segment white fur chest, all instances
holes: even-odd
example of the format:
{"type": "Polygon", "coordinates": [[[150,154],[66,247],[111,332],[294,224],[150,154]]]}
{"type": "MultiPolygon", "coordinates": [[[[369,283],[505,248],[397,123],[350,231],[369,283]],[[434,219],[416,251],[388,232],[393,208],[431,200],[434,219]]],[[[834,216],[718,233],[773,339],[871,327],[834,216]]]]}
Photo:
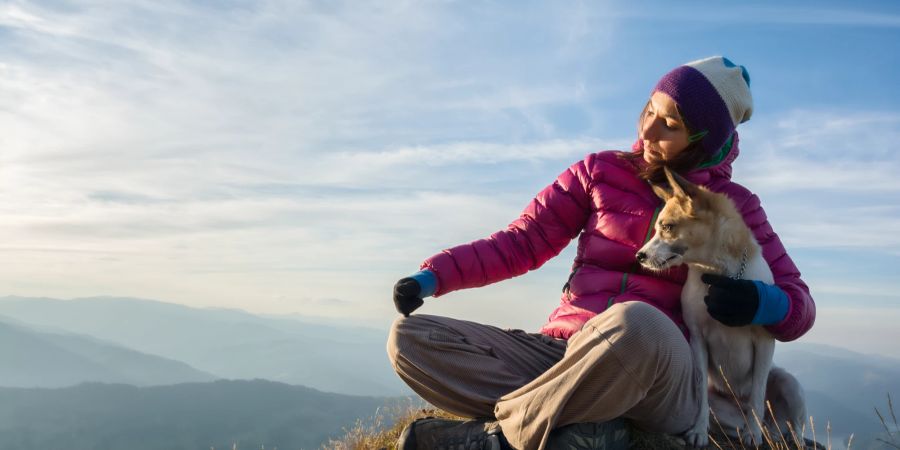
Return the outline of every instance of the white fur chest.
{"type": "MultiPolygon", "coordinates": [[[[720,369],[724,372],[731,387],[739,397],[749,396],[756,354],[760,351],[768,352],[774,345],[774,338],[761,326],[753,325],[738,327],[726,326],[709,315],[704,299],[708,291],[708,285],[701,281],[702,272],[696,267],[690,266],[687,280],[683,289],[681,300],[684,320],[690,332],[692,340],[697,339],[705,346],[708,356],[708,371],[710,388],[726,394],[727,389],[721,376],[720,369]]],[[[768,283],[774,282],[770,268],[758,252],[756,257],[748,261],[744,274],[744,279],[758,280],[768,283]]]]}

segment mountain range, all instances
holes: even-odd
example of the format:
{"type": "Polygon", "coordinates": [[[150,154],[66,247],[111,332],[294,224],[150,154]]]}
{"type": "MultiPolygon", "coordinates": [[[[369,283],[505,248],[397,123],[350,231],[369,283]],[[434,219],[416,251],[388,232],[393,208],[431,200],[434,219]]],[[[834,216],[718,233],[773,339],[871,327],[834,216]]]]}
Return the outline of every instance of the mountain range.
{"type": "MultiPolygon", "coordinates": [[[[141,392],[158,392],[149,387],[172,388],[180,382],[196,387],[215,379],[249,380],[262,379],[342,394],[386,397],[412,394],[395,375],[385,355],[386,330],[317,323],[301,317],[260,317],[240,310],[200,309],[148,300],[104,297],[64,300],[40,298],[6,297],[0,299],[0,386],[12,388],[57,388],[87,382],[121,383],[144,388],[93,388],[75,387],[73,392],[141,392]]],[[[836,449],[853,434],[853,448],[878,448],[874,439],[885,431],[874,410],[888,413],[887,394],[900,395],[900,359],[864,354],[833,347],[800,342],[778,343],[775,362],[795,375],[805,388],[808,411],[814,419],[817,435],[822,442],[828,425],[836,449]]],[[[22,396],[68,395],[66,390],[19,389],[22,396]]],[[[3,390],[9,396],[15,390],[3,390]]]]}
{"type": "Polygon", "coordinates": [[[88,381],[129,384],[139,386],[162,385],[189,382],[212,381],[217,376],[197,370],[182,362],[139,352],[87,336],[61,332],[42,332],[0,317],[0,361],[4,362],[0,373],[0,387],[61,387],[70,386],[88,381]]]}
{"type": "MultiPolygon", "coordinates": [[[[861,449],[872,448],[897,448],[888,446],[884,447],[873,441],[886,430],[875,412],[876,408],[891,421],[889,410],[888,395],[895,399],[900,393],[900,360],[884,356],[864,354],[832,346],[802,343],[781,343],[776,346],[775,362],[795,375],[804,387],[808,412],[814,419],[818,437],[825,436],[826,426],[830,425],[832,440],[836,442],[848,442],[851,433],[854,437],[852,448],[861,449]]],[[[900,434],[890,426],[895,433],[898,445],[900,445],[900,434]]],[[[895,409],[896,414],[900,414],[900,409],[895,409]]]]}
{"type": "Polygon", "coordinates": [[[337,438],[359,418],[369,418],[391,401],[383,398],[352,396],[320,392],[312,389],[261,380],[220,381],[148,387],[93,383],[58,389],[22,389],[0,388],[0,450],[103,450],[126,449],[133,450],[260,449],[317,449],[330,438],[337,438]]]}
{"type": "MultiPolygon", "coordinates": [[[[81,335],[148,355],[182,362],[199,372],[226,379],[265,379],[346,394],[391,396],[410,394],[391,368],[385,352],[386,331],[357,327],[325,325],[293,318],[261,317],[240,310],[200,309],[149,300],[103,297],[63,300],[40,298],[0,297],[0,314],[42,333],[60,333],[81,335]]],[[[34,386],[52,387],[59,384],[39,373],[34,376],[34,386]]],[[[200,381],[194,377],[183,376],[181,382],[200,381]]],[[[42,351],[34,350],[30,354],[43,355],[42,351]]],[[[88,377],[82,381],[99,381],[88,377]]],[[[173,380],[180,376],[172,373],[173,380]]]]}

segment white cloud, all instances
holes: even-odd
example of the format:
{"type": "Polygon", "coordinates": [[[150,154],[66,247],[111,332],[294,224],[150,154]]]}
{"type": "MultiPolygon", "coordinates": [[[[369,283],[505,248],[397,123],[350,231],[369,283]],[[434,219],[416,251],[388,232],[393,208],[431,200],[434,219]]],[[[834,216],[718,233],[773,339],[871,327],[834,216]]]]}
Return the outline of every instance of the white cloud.
{"type": "MultiPolygon", "coordinates": [[[[26,54],[4,54],[0,68],[0,98],[12,108],[0,112],[0,127],[17,131],[3,134],[0,158],[0,226],[5,236],[0,283],[13,292],[61,296],[119,294],[274,311],[292,310],[289,302],[250,299],[347,298],[358,307],[375,294],[372,285],[416,267],[421,258],[446,246],[483,236],[513,220],[528,199],[493,190],[481,193],[456,188],[471,181],[454,177],[467,167],[564,161],[557,172],[600,142],[586,139],[525,140],[521,145],[495,143],[497,135],[513,128],[524,136],[553,132],[539,107],[587,100],[583,89],[556,76],[579,62],[584,37],[597,34],[583,29],[573,36],[567,25],[575,16],[560,16],[559,25],[541,30],[542,46],[568,46],[529,77],[511,76],[534,63],[513,50],[497,57],[494,21],[503,19],[488,5],[476,13],[485,23],[471,28],[469,5],[398,2],[374,5],[271,2],[249,3],[236,12],[185,4],[87,2],[68,10],[21,2],[6,4],[0,19],[26,54]],[[437,174],[398,178],[398,172],[422,163],[437,174]],[[469,55],[446,55],[461,50],[456,39],[478,44],[469,55]]],[[[524,9],[514,26],[554,15],[524,9]]],[[[589,54],[605,48],[594,39],[589,54]]]]}
{"type": "Polygon", "coordinates": [[[450,144],[394,148],[383,151],[345,152],[323,158],[322,167],[347,167],[351,172],[337,171],[331,174],[344,182],[363,183],[367,180],[382,180],[386,175],[401,172],[419,171],[426,173],[449,169],[455,166],[494,166],[511,163],[527,163],[532,164],[562,162],[565,166],[560,166],[559,171],[591,152],[601,149],[627,148],[631,144],[624,140],[604,140],[589,138],[568,140],[557,139],[518,144],[501,144],[481,142],[455,142],[450,144]]]}
{"type": "Polygon", "coordinates": [[[880,253],[884,252],[896,256],[900,256],[900,237],[896,232],[900,227],[900,218],[895,210],[891,215],[877,215],[862,213],[855,209],[799,208],[789,216],[779,216],[779,223],[784,224],[779,227],[779,232],[786,245],[793,248],[848,249],[864,249],[880,253]]]}
{"type": "Polygon", "coordinates": [[[900,192],[900,180],[895,175],[900,167],[900,163],[891,159],[875,161],[840,161],[820,159],[815,160],[799,158],[787,154],[748,168],[747,182],[760,187],[762,192],[785,191],[818,190],[825,195],[829,192],[856,192],[863,196],[867,192],[896,193],[900,192]],[[802,173],[802,177],[797,176],[802,173]]]}
{"type": "Polygon", "coordinates": [[[745,180],[768,192],[807,190],[834,191],[869,191],[893,193],[900,190],[900,182],[895,175],[900,166],[893,147],[900,138],[900,115],[893,112],[793,110],[776,117],[763,118],[742,128],[742,135],[753,144],[752,151],[742,153],[740,171],[745,180]]]}
{"type": "MultiPolygon", "coordinates": [[[[457,17],[441,8],[428,8],[418,4],[398,2],[386,7],[334,4],[335,12],[301,3],[263,2],[240,14],[224,14],[199,8],[167,7],[152,4],[88,5],[85,11],[56,11],[27,4],[7,5],[7,21],[25,29],[16,38],[38,55],[36,59],[8,58],[4,90],[26,100],[25,111],[15,111],[20,125],[28,119],[56,137],[29,143],[29,150],[36,146],[58,148],[59,141],[91,147],[111,141],[110,133],[133,138],[129,143],[149,152],[148,143],[189,143],[193,152],[207,152],[218,148],[211,136],[228,136],[232,142],[267,152],[321,152],[323,145],[332,148],[342,140],[356,142],[389,139],[385,132],[397,133],[396,122],[415,120],[445,109],[462,110],[447,123],[450,132],[461,126],[496,127],[505,109],[526,110],[534,105],[569,100],[574,90],[545,79],[526,85],[507,82],[502,72],[490,72],[504,63],[485,58],[473,60],[471,84],[464,90],[448,87],[461,73],[441,74],[447,67],[437,52],[454,33],[461,32],[457,17]],[[129,28],[141,13],[149,17],[129,28]],[[34,25],[42,23],[54,24],[52,28],[34,25]],[[61,62],[73,60],[60,71],[61,62]],[[21,16],[30,17],[29,21],[14,19],[21,16]]],[[[421,123],[402,140],[407,141],[440,133],[435,123],[421,123]]]]}
{"type": "MultiPolygon", "coordinates": [[[[373,150],[388,157],[406,152],[412,142],[439,150],[426,155],[426,164],[443,161],[445,149],[461,160],[466,158],[464,146],[513,154],[513,148],[487,144],[505,128],[538,136],[554,131],[537,107],[573,100],[583,94],[583,84],[561,83],[557,76],[585,55],[569,54],[542,66],[542,75],[511,81],[509,75],[525,63],[515,51],[498,60],[487,45],[466,59],[470,67],[457,69],[440,51],[458,51],[450,40],[460,38],[492,42],[493,27],[465,24],[459,10],[469,6],[399,2],[361,7],[353,3],[325,5],[274,1],[251,3],[237,13],[194,6],[148,2],[110,5],[100,2],[81,4],[80,9],[58,10],[25,2],[7,4],[4,21],[21,29],[13,38],[40,56],[8,55],[0,68],[0,99],[17,107],[0,113],[0,126],[18,131],[1,137],[4,148],[0,163],[8,171],[7,186],[30,186],[31,190],[55,180],[45,191],[70,192],[75,184],[91,184],[100,191],[130,191],[150,197],[179,198],[222,188],[218,185],[276,176],[281,182],[302,177],[314,182],[353,168],[373,150]],[[434,144],[462,139],[475,144],[434,144]]],[[[550,46],[563,44],[600,51],[597,38],[586,45],[584,28],[574,37],[567,25],[582,16],[561,9],[558,27],[542,31],[550,46]]],[[[524,9],[525,21],[554,19],[554,13],[524,9]]],[[[493,26],[498,18],[488,6],[479,17],[493,26]]]]}
{"type": "Polygon", "coordinates": [[[0,25],[56,36],[77,36],[77,30],[70,26],[49,20],[39,14],[28,11],[23,5],[14,3],[6,3],[0,7],[0,25]]]}
{"type": "Polygon", "coordinates": [[[735,179],[759,194],[767,211],[782,239],[790,248],[855,248],[900,255],[900,239],[896,232],[900,227],[900,180],[896,175],[900,170],[900,160],[891,149],[900,136],[900,116],[892,112],[841,110],[818,111],[794,110],[776,116],[760,117],[747,124],[742,133],[742,154],[735,168],[735,179]]]}
{"type": "Polygon", "coordinates": [[[730,5],[726,8],[704,8],[700,11],[695,8],[679,8],[664,15],[652,16],[641,10],[619,12],[618,16],[624,18],[650,20],[676,20],[681,23],[688,22],[740,23],[745,26],[749,23],[842,26],[860,26],[893,28],[900,27],[900,16],[889,11],[864,10],[857,8],[830,8],[820,5],[798,7],[787,5],[772,6],[753,4],[751,5],[730,5]]]}
{"type": "Polygon", "coordinates": [[[889,298],[897,295],[897,287],[895,283],[881,282],[874,282],[870,280],[851,282],[844,280],[839,281],[826,279],[817,279],[814,283],[814,293],[817,295],[823,295],[835,298],[853,298],[853,303],[860,304],[865,304],[868,299],[875,298],[889,298]]]}
{"type": "Polygon", "coordinates": [[[821,343],[849,349],[866,354],[877,354],[900,358],[900,347],[895,345],[900,336],[896,325],[900,319],[900,308],[876,308],[864,306],[857,306],[835,307],[818,307],[816,325],[802,338],[804,342],[821,343]]]}
{"type": "MultiPolygon", "coordinates": [[[[623,47],[619,32],[632,30],[612,2],[578,2],[548,9],[534,2],[511,11],[508,5],[478,2],[313,2],[269,1],[207,5],[149,1],[118,3],[89,1],[65,8],[31,2],[8,2],[0,7],[5,43],[0,49],[0,105],[0,138],[0,286],[9,293],[68,297],[104,294],[149,297],[200,305],[240,307],[256,311],[286,312],[321,306],[323,315],[390,318],[389,284],[441,248],[480,238],[505,226],[556,175],[591,150],[629,147],[632,126],[606,140],[564,131],[567,120],[553,116],[554,108],[577,110],[588,118],[584,129],[594,131],[627,108],[606,99],[620,99],[646,66],[617,66],[623,47]]],[[[783,238],[794,247],[840,246],[897,252],[898,209],[876,203],[816,202],[802,208],[790,202],[795,191],[858,192],[862,198],[896,196],[898,163],[892,146],[900,137],[900,119],[894,114],[846,111],[838,107],[831,111],[797,111],[747,123],[744,140],[753,144],[737,164],[739,178],[761,194],[783,238]],[[798,188],[798,167],[805,182],[798,188]]],[[[539,273],[501,286],[459,295],[459,303],[440,303],[434,311],[471,316],[482,295],[500,297],[482,313],[494,322],[534,329],[553,307],[572,255],[564,255],[539,273]]],[[[858,15],[856,21],[878,22],[858,15]]]]}

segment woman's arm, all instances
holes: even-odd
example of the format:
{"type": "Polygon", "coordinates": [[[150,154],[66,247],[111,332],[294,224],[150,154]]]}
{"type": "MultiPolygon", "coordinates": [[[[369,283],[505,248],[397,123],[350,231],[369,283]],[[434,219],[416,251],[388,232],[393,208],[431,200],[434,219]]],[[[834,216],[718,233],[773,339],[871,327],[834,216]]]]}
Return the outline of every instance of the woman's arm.
{"type": "Polygon", "coordinates": [[[786,317],[779,322],[766,327],[777,340],[784,341],[792,341],[802,336],[812,327],[815,320],[816,308],[808,287],[802,279],[799,271],[771,226],[757,196],[752,193],[740,208],[743,218],[752,231],[763,250],[763,256],[769,265],[774,275],[775,285],[782,289],[789,299],[789,306],[786,317]]]}
{"type": "Polygon", "coordinates": [[[595,155],[590,155],[585,159],[574,164],[557,177],[555,181],[536,195],[519,217],[506,228],[482,239],[448,249],[427,259],[420,267],[434,273],[437,278],[436,297],[459,289],[479,287],[523,274],[539,267],[562,251],[583,228],[591,209],[590,195],[591,171],[595,155]]]}

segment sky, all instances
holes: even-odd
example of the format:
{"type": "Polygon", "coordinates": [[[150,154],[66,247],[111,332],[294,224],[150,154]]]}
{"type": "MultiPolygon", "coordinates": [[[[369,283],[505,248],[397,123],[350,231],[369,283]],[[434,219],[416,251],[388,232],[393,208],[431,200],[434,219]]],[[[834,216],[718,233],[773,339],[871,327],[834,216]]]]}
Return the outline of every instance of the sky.
{"type": "MultiPolygon", "coordinates": [[[[237,308],[260,314],[293,314],[385,329],[396,316],[390,296],[393,284],[439,250],[488,236],[513,221],[534,195],[574,162],[595,151],[628,148],[636,136],[636,119],[657,79],[671,68],[706,56],[723,55],[748,68],[755,103],[753,119],[740,126],[742,154],[735,164],[734,180],[755,191],[818,304],[818,321],[802,339],[900,358],[900,200],[900,88],[900,2],[768,1],[739,3],[592,1],[577,2],[485,1],[82,1],[0,1],[0,294],[68,298],[99,296],[136,297],[202,307],[237,308]]],[[[427,300],[421,311],[535,332],[555,307],[574,255],[573,244],[539,270],[494,285],[427,300]]]]}

